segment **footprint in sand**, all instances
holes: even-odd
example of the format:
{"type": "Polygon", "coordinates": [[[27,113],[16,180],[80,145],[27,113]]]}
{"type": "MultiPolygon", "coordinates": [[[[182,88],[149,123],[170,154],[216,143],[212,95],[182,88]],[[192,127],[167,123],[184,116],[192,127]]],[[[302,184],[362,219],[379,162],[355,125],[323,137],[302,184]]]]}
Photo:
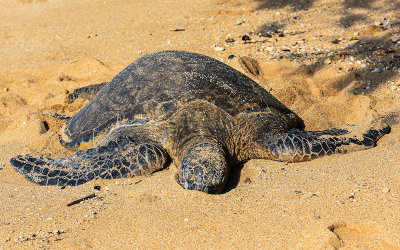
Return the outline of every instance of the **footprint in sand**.
{"type": "Polygon", "coordinates": [[[390,238],[385,231],[375,226],[370,225],[366,224],[360,224],[344,222],[337,222],[339,223],[334,223],[328,227],[328,230],[332,232],[329,242],[335,249],[341,248],[362,249],[374,248],[383,249],[395,249],[394,245],[390,243],[390,238]]]}
{"type": "Polygon", "coordinates": [[[11,124],[13,120],[11,119],[9,115],[13,114],[14,110],[26,105],[27,101],[23,98],[17,94],[8,93],[0,95],[0,133],[1,133],[6,130],[7,127],[11,124]]]}
{"type": "Polygon", "coordinates": [[[302,233],[303,239],[296,247],[296,249],[372,249],[399,249],[398,243],[394,237],[389,235],[385,230],[378,226],[367,224],[348,222],[343,221],[330,224],[329,226],[322,224],[316,224],[308,228],[302,233]]]}

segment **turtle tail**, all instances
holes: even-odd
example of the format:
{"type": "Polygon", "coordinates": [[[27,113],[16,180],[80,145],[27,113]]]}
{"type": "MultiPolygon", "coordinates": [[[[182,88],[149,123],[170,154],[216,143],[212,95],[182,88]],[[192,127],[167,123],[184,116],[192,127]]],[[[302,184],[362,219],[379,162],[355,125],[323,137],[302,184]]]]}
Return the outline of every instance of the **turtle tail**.
{"type": "Polygon", "coordinates": [[[83,184],[89,181],[97,178],[112,179],[130,177],[143,174],[149,174],[163,168],[168,160],[167,154],[161,146],[150,144],[133,144],[128,137],[120,137],[115,140],[109,142],[106,146],[102,146],[84,151],[80,151],[69,157],[65,158],[54,159],[42,157],[36,157],[29,155],[18,155],[10,160],[11,165],[20,173],[29,180],[40,185],[74,186],[83,184]]]}

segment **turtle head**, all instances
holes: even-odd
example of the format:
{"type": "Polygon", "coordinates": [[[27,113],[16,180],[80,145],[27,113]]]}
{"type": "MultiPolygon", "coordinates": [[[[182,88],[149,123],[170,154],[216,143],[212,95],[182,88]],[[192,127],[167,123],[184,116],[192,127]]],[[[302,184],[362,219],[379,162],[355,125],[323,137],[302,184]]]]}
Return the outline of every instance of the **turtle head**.
{"type": "Polygon", "coordinates": [[[197,190],[211,194],[220,193],[223,189],[227,180],[228,174],[228,168],[225,153],[217,143],[211,142],[202,142],[192,146],[185,152],[180,166],[180,170],[178,178],[180,185],[186,189],[191,190],[197,190]]]}

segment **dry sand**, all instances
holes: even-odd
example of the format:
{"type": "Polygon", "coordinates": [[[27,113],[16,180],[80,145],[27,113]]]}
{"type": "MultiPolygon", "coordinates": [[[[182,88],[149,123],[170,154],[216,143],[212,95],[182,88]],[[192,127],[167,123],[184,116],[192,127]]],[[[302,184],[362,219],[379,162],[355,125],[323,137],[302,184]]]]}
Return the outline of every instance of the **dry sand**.
{"type": "Polygon", "coordinates": [[[0,248],[197,248],[400,248],[400,143],[398,119],[400,107],[399,64],[400,55],[399,32],[400,2],[391,0],[345,1],[311,0],[298,1],[258,0],[135,0],[1,0],[0,5],[0,148],[0,248]],[[11,167],[8,159],[17,154],[30,153],[51,157],[60,157],[73,153],[59,145],[58,132],[63,123],[50,120],[48,132],[43,126],[41,112],[58,112],[71,115],[87,102],[81,101],[71,104],[65,104],[66,93],[78,87],[110,80],[118,72],[141,55],[166,49],[176,49],[197,52],[216,58],[245,73],[237,61],[238,56],[249,56],[258,61],[263,75],[253,78],[306,120],[307,129],[320,129],[352,123],[365,124],[381,117],[392,125],[392,132],[380,140],[376,148],[344,155],[336,155],[302,163],[291,164],[265,160],[252,160],[237,171],[228,191],[220,195],[210,195],[182,189],[174,180],[174,165],[149,177],[114,180],[97,180],[78,187],[48,187],[38,186],[26,180],[11,167]],[[70,202],[94,193],[94,185],[102,186],[96,197],[72,206],[66,206],[70,202]],[[245,44],[240,38],[247,34],[252,40],[245,44]],[[226,43],[226,38],[232,38],[236,42],[226,43]],[[223,51],[213,48],[222,47],[223,51]]]}

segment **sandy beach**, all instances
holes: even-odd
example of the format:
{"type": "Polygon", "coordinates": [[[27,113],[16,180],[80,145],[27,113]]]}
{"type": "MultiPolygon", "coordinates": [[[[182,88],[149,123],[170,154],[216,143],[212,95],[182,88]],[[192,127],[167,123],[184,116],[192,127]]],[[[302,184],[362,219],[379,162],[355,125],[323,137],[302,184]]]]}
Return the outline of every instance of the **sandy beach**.
{"type": "Polygon", "coordinates": [[[303,0],[299,1],[257,0],[135,0],[1,0],[0,8],[0,249],[120,248],[125,249],[171,248],[186,249],[255,249],[311,249],[400,249],[400,20],[400,2],[391,0],[303,0]],[[58,113],[71,116],[88,102],[84,100],[66,103],[66,95],[77,88],[110,80],[130,63],[143,55],[163,50],[182,50],[196,52],[215,58],[244,73],[269,91],[304,120],[308,130],[319,130],[351,124],[369,125],[373,122],[385,122],[391,126],[391,133],[383,137],[374,148],[342,155],[335,155],[300,163],[287,163],[268,160],[252,160],[234,170],[226,192],[216,195],[184,190],[175,180],[176,169],[174,165],[148,176],[114,180],[95,180],[76,187],[40,186],[30,182],[14,170],[9,161],[14,155],[27,154],[56,158],[71,155],[74,151],[65,148],[58,142],[63,121],[43,117],[41,113],[58,113]],[[253,58],[259,66],[259,74],[253,74],[239,62],[241,57],[253,58]],[[67,204],[89,195],[93,197],[73,205],[67,204]]]}

